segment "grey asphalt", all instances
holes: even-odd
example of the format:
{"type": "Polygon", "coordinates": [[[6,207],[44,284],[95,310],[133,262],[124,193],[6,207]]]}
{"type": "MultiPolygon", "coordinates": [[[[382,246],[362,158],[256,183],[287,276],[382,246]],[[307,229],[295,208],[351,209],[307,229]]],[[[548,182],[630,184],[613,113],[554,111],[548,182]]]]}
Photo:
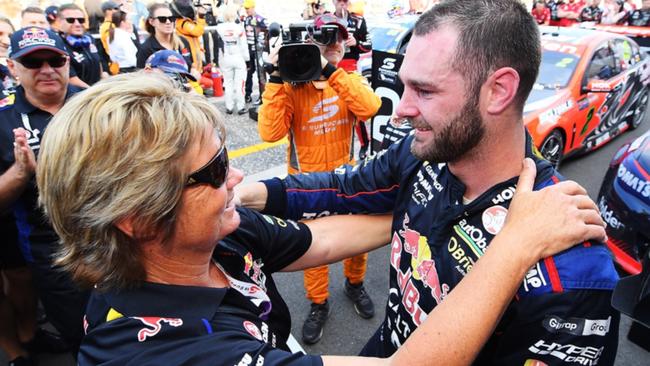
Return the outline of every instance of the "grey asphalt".
{"type": "MultiPolygon", "coordinates": [[[[352,355],[357,354],[376,329],[383,318],[388,284],[388,251],[385,247],[370,253],[365,285],[376,306],[376,316],[369,320],[362,319],[355,313],[351,303],[345,296],[342,289],[343,279],[341,263],[330,266],[330,291],[331,315],[325,327],[324,336],[318,344],[304,347],[307,352],[317,354],[352,355]]],[[[564,163],[560,169],[561,173],[583,185],[595,200],[609,161],[618,147],[626,141],[647,131],[650,126],[650,113],[644,122],[637,130],[625,133],[599,150],[584,156],[564,163]]],[[[285,174],[285,146],[279,146],[252,154],[231,159],[231,164],[243,170],[248,177],[247,181],[285,174]]],[[[292,332],[299,340],[302,323],[309,310],[309,303],[304,297],[302,273],[280,273],[274,276],[279,288],[289,307],[293,319],[292,332]]],[[[257,133],[257,124],[246,116],[231,115],[226,117],[227,139],[227,146],[230,152],[261,142],[257,133]]],[[[650,354],[625,339],[630,320],[624,317],[620,328],[621,332],[619,349],[615,365],[628,366],[650,365],[650,354]]],[[[63,366],[74,365],[73,358],[69,355],[42,355],[40,359],[43,366],[63,366]]],[[[214,102],[221,110],[225,111],[222,100],[213,97],[214,102]]],[[[6,363],[4,356],[0,351],[0,364],[6,363]]]]}

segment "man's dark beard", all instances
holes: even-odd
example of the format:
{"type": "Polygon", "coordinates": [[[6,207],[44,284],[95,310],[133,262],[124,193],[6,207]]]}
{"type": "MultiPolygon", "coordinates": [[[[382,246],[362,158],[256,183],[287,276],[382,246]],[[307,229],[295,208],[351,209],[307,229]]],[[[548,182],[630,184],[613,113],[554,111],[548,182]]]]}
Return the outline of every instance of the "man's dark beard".
{"type": "MultiPolygon", "coordinates": [[[[416,151],[414,148],[415,139],[411,147],[411,151],[418,159],[434,163],[442,163],[453,162],[461,158],[478,144],[484,136],[485,130],[478,106],[478,101],[471,97],[457,115],[449,120],[439,133],[434,130],[434,139],[431,144],[416,151]]],[[[414,128],[422,126],[418,121],[410,120],[414,128]]]]}

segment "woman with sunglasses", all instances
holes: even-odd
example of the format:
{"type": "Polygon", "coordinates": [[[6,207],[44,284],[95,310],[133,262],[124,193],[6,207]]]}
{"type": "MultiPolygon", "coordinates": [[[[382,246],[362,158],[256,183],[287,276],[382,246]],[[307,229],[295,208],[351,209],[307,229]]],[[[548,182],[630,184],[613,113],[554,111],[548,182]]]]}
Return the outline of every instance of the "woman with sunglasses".
{"type": "MultiPolygon", "coordinates": [[[[108,364],[123,365],[163,364],[220,365],[306,365],[461,364],[471,362],[488,336],[530,267],[540,259],[587,238],[584,221],[568,220],[560,214],[577,207],[562,184],[531,193],[535,174],[534,165],[525,164],[506,224],[489,248],[465,278],[428,317],[395,355],[387,359],[291,354],[286,344],[290,329],[290,314],[271,276],[277,271],[292,271],[331,262],[382,246],[390,240],[390,216],[333,216],[304,223],[287,221],[235,207],[234,187],[242,180],[242,172],[228,165],[223,117],[204,97],[178,90],[164,75],[139,73],[117,76],[96,85],[71,99],[55,116],[42,141],[36,174],[41,204],[60,237],[61,248],[55,260],[81,284],[93,289],[85,318],[86,334],[77,360],[80,365],[108,364]],[[534,235],[544,229],[528,212],[534,206],[556,221],[546,235],[534,235]],[[355,227],[354,245],[349,244],[350,227],[355,227]]],[[[605,229],[592,231],[602,239],[605,229]]]]}
{"type": "Polygon", "coordinates": [[[119,65],[119,73],[125,73],[137,71],[137,56],[140,46],[137,29],[128,19],[126,12],[120,10],[113,13],[112,18],[113,27],[109,31],[109,54],[111,62],[119,65]]]}
{"type": "Polygon", "coordinates": [[[173,16],[168,4],[162,3],[154,3],[148,8],[149,16],[146,22],[145,27],[150,36],[143,43],[137,55],[137,68],[145,68],[145,64],[148,57],[157,51],[164,50],[169,50],[176,51],[182,55],[186,63],[191,69],[192,61],[192,56],[189,42],[175,33],[175,22],[176,18],[173,16]]]}

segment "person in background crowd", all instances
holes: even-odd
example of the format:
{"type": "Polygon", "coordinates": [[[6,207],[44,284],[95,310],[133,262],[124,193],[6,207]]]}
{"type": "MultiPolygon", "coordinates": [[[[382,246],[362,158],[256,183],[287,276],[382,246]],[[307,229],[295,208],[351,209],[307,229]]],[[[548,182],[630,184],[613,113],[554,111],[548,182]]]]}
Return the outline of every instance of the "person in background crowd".
{"type": "Polygon", "coordinates": [[[352,14],[348,11],[349,0],[333,0],[333,4],[335,9],[334,15],[342,21],[347,26],[348,38],[345,42],[345,53],[343,58],[338,66],[349,72],[353,72],[357,71],[357,62],[361,53],[369,52],[373,47],[369,38],[366,22],[362,15],[352,14]]]}
{"type": "Polygon", "coordinates": [[[306,5],[304,11],[303,9],[302,18],[305,20],[314,20],[317,16],[322,15],[325,11],[325,7],[320,0],[306,0],[306,5]]]}
{"type": "MultiPolygon", "coordinates": [[[[361,14],[354,14],[347,11],[350,4],[350,0],[333,0],[333,4],[335,9],[334,15],[342,21],[346,26],[349,37],[345,42],[345,53],[343,58],[338,66],[349,72],[357,72],[357,63],[361,53],[365,53],[372,50],[372,44],[369,36],[365,19],[361,14]]],[[[360,120],[355,126],[356,133],[360,142],[360,159],[364,159],[369,145],[369,139],[364,121],[360,120]]]]}
{"type": "Polygon", "coordinates": [[[581,10],[583,6],[582,0],[565,0],[565,2],[560,5],[558,9],[559,26],[568,27],[578,22],[581,10]]]}
{"type": "Polygon", "coordinates": [[[629,12],[636,10],[637,8],[637,4],[636,6],[635,0],[624,0],[625,3],[627,7],[629,12]]]}
{"type": "Polygon", "coordinates": [[[596,24],[601,23],[603,12],[602,8],[600,6],[600,0],[589,0],[589,5],[584,7],[581,12],[579,17],[580,22],[592,22],[596,24]]]}
{"type": "Polygon", "coordinates": [[[176,18],[173,16],[168,4],[163,3],[153,3],[148,9],[149,17],[146,22],[145,27],[150,36],[145,41],[140,48],[137,55],[137,68],[144,68],[146,60],[155,52],[161,50],[174,50],[181,54],[187,65],[192,65],[192,55],[190,49],[190,45],[186,38],[179,37],[175,32],[175,24],[176,18]]]}
{"type": "Polygon", "coordinates": [[[563,3],[563,0],[548,0],[546,3],[547,8],[550,10],[550,16],[549,25],[552,26],[560,26],[560,20],[561,20],[558,15],[560,5],[564,4],[563,3]]]}
{"type": "Polygon", "coordinates": [[[245,103],[251,103],[252,101],[253,79],[258,67],[258,55],[257,51],[259,38],[263,36],[263,31],[267,29],[266,19],[262,16],[256,13],[255,6],[256,4],[254,0],[244,0],[243,5],[247,16],[244,19],[244,26],[246,34],[249,52],[249,61],[246,63],[247,67],[247,73],[245,85],[245,103]]]}
{"type": "Polygon", "coordinates": [[[172,50],[159,50],[150,56],[145,62],[144,70],[148,71],[164,73],[172,79],[176,85],[180,87],[183,90],[188,92],[194,90],[199,96],[202,92],[201,86],[199,86],[195,77],[189,72],[189,68],[183,57],[179,53],[172,50]]]}
{"type": "MultiPolygon", "coordinates": [[[[10,366],[35,365],[28,352],[35,352],[34,345],[41,343],[49,333],[44,333],[36,324],[36,305],[37,301],[33,286],[31,274],[19,249],[18,232],[13,215],[4,209],[0,216],[0,228],[3,238],[0,248],[0,348],[6,355],[10,366]]],[[[0,110],[14,103],[14,91],[15,81],[7,67],[7,60],[10,38],[14,31],[13,25],[6,17],[0,17],[0,82],[2,82],[2,94],[0,94],[0,110]]]]}
{"type": "Polygon", "coordinates": [[[568,247],[572,242],[605,237],[604,226],[593,203],[583,210],[577,203],[587,199],[585,192],[573,193],[558,186],[532,193],[535,170],[531,163],[522,171],[506,226],[474,268],[393,357],[387,359],[312,355],[291,352],[287,345],[292,317],[274,282],[273,274],[331,262],[384,245],[390,238],[390,216],[334,216],[308,222],[285,221],[235,206],[233,189],[243,178],[241,171],[229,166],[223,117],[207,99],[180,91],[162,75],[140,73],[116,76],[85,91],[68,103],[56,116],[43,139],[37,173],[41,204],[61,238],[61,250],[56,259],[82,286],[94,288],[85,319],[86,333],[78,356],[78,365],[173,365],[218,366],[247,365],[284,366],[403,366],[420,365],[432,362],[454,365],[469,364],[493,329],[530,267],[538,260],[568,247]],[[552,216],[556,221],[540,220],[529,212],[541,205],[541,216],[552,216]],[[347,241],[352,228],[359,239],[352,245],[347,241]]]}
{"type": "MultiPolygon", "coordinates": [[[[201,45],[201,38],[204,32],[206,24],[205,17],[205,8],[200,7],[196,10],[189,0],[174,0],[171,4],[172,15],[176,17],[175,28],[178,35],[186,39],[190,46],[190,50],[192,57],[191,68],[191,72],[198,80],[203,72],[204,60],[203,49],[201,45]]],[[[211,82],[201,81],[203,88],[212,88],[211,82]]]]}
{"type": "Polygon", "coordinates": [[[633,11],[630,14],[627,21],[629,26],[650,27],[650,0],[643,0],[641,8],[633,11]]]}
{"type": "Polygon", "coordinates": [[[112,20],[113,27],[109,29],[109,53],[112,63],[119,65],[119,73],[135,72],[137,68],[137,54],[140,47],[139,40],[136,28],[129,20],[126,12],[121,10],[113,13],[112,20]]]}
{"type": "Polygon", "coordinates": [[[621,25],[627,23],[627,17],[631,9],[629,5],[622,0],[605,0],[601,23],[609,25],[621,25]]]}
{"type": "Polygon", "coordinates": [[[87,16],[88,20],[88,32],[94,34],[99,32],[99,28],[104,19],[104,13],[101,8],[102,0],[83,0],[83,7],[87,16]]]}
{"type": "Polygon", "coordinates": [[[21,11],[21,29],[30,26],[35,26],[48,29],[51,27],[47,20],[44,12],[41,8],[37,7],[27,7],[21,11]]]}
{"type": "Polygon", "coordinates": [[[109,49],[109,39],[110,35],[109,30],[113,28],[112,17],[115,12],[119,11],[119,5],[116,1],[108,1],[101,3],[101,10],[104,16],[103,21],[99,26],[99,35],[101,47],[97,46],[100,48],[100,56],[102,65],[102,69],[112,75],[119,73],[119,65],[112,63],[110,58],[109,49]]]}
{"type": "Polygon", "coordinates": [[[52,117],[72,95],[80,90],[69,84],[69,57],[63,40],[53,31],[35,27],[28,27],[15,32],[11,37],[11,51],[7,62],[10,70],[20,81],[20,85],[16,88],[15,99],[0,110],[0,207],[0,211],[10,211],[19,232],[18,238],[23,257],[31,268],[34,284],[49,321],[71,345],[79,345],[83,332],[82,321],[88,294],[79,291],[70,281],[70,277],[52,263],[54,252],[59,249],[58,238],[43,216],[37,205],[38,192],[35,183],[36,158],[44,132],[52,117]]]}
{"type": "Polygon", "coordinates": [[[246,113],[244,93],[243,88],[246,75],[246,62],[250,60],[249,55],[245,31],[242,25],[235,23],[237,16],[237,7],[234,5],[228,5],[225,9],[223,16],[224,22],[217,25],[217,32],[223,43],[222,54],[220,58],[220,66],[224,76],[225,100],[226,110],[227,114],[232,114],[235,107],[240,115],[246,113]]]}
{"type": "MultiPolygon", "coordinates": [[[[314,20],[316,31],[326,24],[338,26],[337,42],[329,45],[318,44],[316,39],[310,39],[319,46],[323,71],[321,80],[295,85],[283,83],[277,70],[273,72],[262,96],[263,102],[259,110],[258,125],[260,136],[264,141],[274,142],[288,136],[287,165],[289,174],[329,171],[340,165],[354,162],[352,147],[354,125],[357,120],[370,118],[377,112],[381,104],[380,98],[373,93],[365,78],[357,73],[349,73],[338,66],[343,57],[346,41],[350,36],[345,23],[332,14],[324,14],[314,20]]],[[[302,338],[305,343],[314,344],[321,339],[324,326],[330,311],[328,284],[328,265],[304,270],[304,283],[307,298],[311,303],[310,311],[303,325],[302,338]]],[[[343,260],[345,280],[344,287],[346,295],[353,301],[356,312],[363,318],[371,318],[374,314],[374,306],[363,285],[368,254],[364,253],[343,260]]],[[[281,43],[278,39],[271,52],[271,63],[277,66],[277,53],[281,43]]]]}
{"type": "Polygon", "coordinates": [[[551,13],[549,8],[546,5],[545,0],[536,0],[533,8],[531,12],[532,16],[536,19],[537,24],[542,25],[548,25],[550,20],[551,13]]]}
{"type": "Polygon", "coordinates": [[[7,61],[8,51],[10,44],[10,37],[14,32],[15,30],[10,20],[6,17],[0,16],[0,99],[4,98],[10,94],[11,94],[16,83],[15,79],[11,74],[7,66],[7,61]]]}
{"type": "Polygon", "coordinates": [[[61,32],[61,36],[66,44],[70,58],[70,68],[74,71],[71,75],[70,83],[79,87],[86,88],[100,80],[103,77],[109,77],[102,69],[99,52],[91,35],[86,33],[84,27],[86,19],[83,10],[75,4],[69,3],[61,6],[58,10],[58,15],[61,32]]]}
{"type": "Polygon", "coordinates": [[[61,31],[60,26],[60,24],[58,16],[58,11],[59,7],[54,5],[50,6],[48,6],[45,10],[45,12],[46,18],[49,24],[49,28],[58,33],[61,31]]]}
{"type": "MultiPolygon", "coordinates": [[[[317,217],[333,213],[393,213],[389,287],[383,323],[361,352],[364,356],[387,357],[397,351],[437,306],[444,306],[459,280],[473,272],[475,262],[488,252],[494,236],[503,234],[502,227],[512,207],[509,198],[517,183],[522,161],[536,165],[535,189],[566,184],[548,161],[541,158],[522,122],[525,103],[538,75],[542,54],[538,25],[520,0],[444,0],[417,19],[399,74],[405,88],[396,110],[397,119],[407,119],[414,129],[412,133],[373,158],[356,165],[340,166],[335,171],[275,178],[236,189],[242,206],[260,209],[264,213],[290,219],[317,217]]],[[[606,366],[614,364],[617,349],[620,314],[611,307],[611,297],[618,278],[609,250],[602,242],[585,242],[578,240],[573,248],[557,256],[546,258],[531,268],[506,312],[486,345],[473,363],[477,365],[567,365],[568,354],[586,356],[584,363],[606,366]],[[553,324],[576,324],[576,329],[563,331],[553,324]],[[591,325],[569,319],[590,319],[591,325]]],[[[531,220],[551,220],[554,216],[537,215],[534,209],[529,212],[531,220]]],[[[473,311],[487,304],[464,303],[473,311]]],[[[463,338],[453,338],[448,343],[465,343],[463,338]]],[[[475,356],[469,356],[467,361],[459,364],[470,364],[475,356]]],[[[455,318],[462,325],[465,319],[455,318]]],[[[519,238],[521,243],[531,239],[519,238]]]]}
{"type": "Polygon", "coordinates": [[[138,31],[145,25],[144,23],[149,16],[149,13],[147,7],[144,2],[137,0],[119,0],[122,5],[122,10],[128,13],[127,14],[128,19],[138,31]]]}

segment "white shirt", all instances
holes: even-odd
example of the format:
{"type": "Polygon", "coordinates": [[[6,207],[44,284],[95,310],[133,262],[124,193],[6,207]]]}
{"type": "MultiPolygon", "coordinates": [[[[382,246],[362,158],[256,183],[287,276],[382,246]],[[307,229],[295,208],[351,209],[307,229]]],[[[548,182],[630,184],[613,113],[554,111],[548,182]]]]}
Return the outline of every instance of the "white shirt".
{"type": "Polygon", "coordinates": [[[110,58],[113,62],[117,62],[120,68],[125,68],[136,67],[137,61],[136,55],[138,50],[134,42],[136,35],[132,33],[119,28],[115,28],[113,41],[109,45],[110,58]]]}

